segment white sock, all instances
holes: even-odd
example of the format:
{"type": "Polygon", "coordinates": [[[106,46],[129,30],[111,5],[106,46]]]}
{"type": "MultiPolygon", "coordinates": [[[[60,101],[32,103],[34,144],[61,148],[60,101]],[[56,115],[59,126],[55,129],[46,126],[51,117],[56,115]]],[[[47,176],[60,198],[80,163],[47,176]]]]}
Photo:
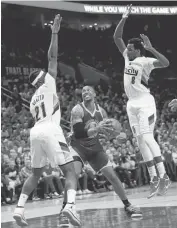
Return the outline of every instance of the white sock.
{"type": "Polygon", "coordinates": [[[67,192],[67,203],[75,203],[76,191],[73,189],[69,189],[67,192]]]}
{"type": "Polygon", "coordinates": [[[146,163],[150,162],[152,163],[149,167],[147,163],[147,166],[150,177],[151,181],[153,180],[154,176],[157,176],[157,173],[154,165],[152,164],[154,164],[153,160],[153,156],[149,148],[145,142],[140,135],[138,139],[137,137],[137,139],[139,146],[141,152],[144,160],[146,163]]]}
{"type": "Polygon", "coordinates": [[[28,195],[22,193],[20,196],[18,203],[18,206],[24,207],[25,204],[28,198],[28,195]]]}
{"type": "Polygon", "coordinates": [[[160,178],[163,178],[165,173],[166,173],[165,168],[163,162],[158,162],[160,163],[156,163],[156,166],[159,173],[160,178]]]}
{"type": "Polygon", "coordinates": [[[151,182],[156,175],[157,177],[157,175],[156,171],[155,166],[150,166],[152,167],[148,167],[147,166],[148,170],[150,176],[151,182]]]}

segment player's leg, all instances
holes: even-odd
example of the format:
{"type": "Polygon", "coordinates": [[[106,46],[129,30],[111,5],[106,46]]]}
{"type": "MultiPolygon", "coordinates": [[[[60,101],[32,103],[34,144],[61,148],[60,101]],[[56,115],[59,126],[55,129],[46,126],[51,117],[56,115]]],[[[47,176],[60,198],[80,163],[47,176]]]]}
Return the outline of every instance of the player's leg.
{"type": "Polygon", "coordinates": [[[70,220],[71,224],[76,226],[80,225],[80,220],[76,212],[75,207],[75,201],[77,186],[77,179],[75,171],[73,162],[73,158],[70,153],[70,151],[67,144],[62,131],[58,130],[60,131],[54,129],[54,136],[51,136],[50,143],[48,143],[47,148],[48,153],[47,154],[48,157],[51,162],[51,165],[55,166],[57,164],[59,165],[64,174],[66,179],[65,182],[65,188],[67,192],[67,202],[62,212],[66,217],[70,220]]]}
{"type": "MultiPolygon", "coordinates": [[[[81,161],[77,160],[76,161],[74,157],[73,156],[74,161],[74,163],[73,161],[75,171],[77,178],[78,178],[82,170],[83,165],[81,161]]],[[[62,209],[64,208],[67,202],[67,190],[65,187],[64,195],[64,199],[62,209]]]]}
{"type": "MultiPolygon", "coordinates": [[[[67,203],[67,190],[65,187],[64,196],[62,208],[59,215],[59,220],[60,226],[64,226],[66,227],[69,226],[67,227],[71,226],[69,224],[69,219],[65,216],[64,216],[62,212],[63,212],[63,210],[65,207],[67,203]]],[[[74,168],[76,173],[77,179],[80,174],[82,169],[83,164],[82,163],[79,159],[79,157],[73,156],[74,162],[73,162],[74,164],[74,168]]]]}
{"type": "Polygon", "coordinates": [[[156,120],[156,113],[155,102],[154,105],[152,105],[146,108],[142,108],[140,111],[139,115],[140,127],[140,132],[142,137],[142,141],[146,143],[147,146],[151,152],[153,157],[153,161],[154,161],[158,171],[160,177],[158,191],[161,195],[164,195],[166,192],[170,184],[170,181],[166,173],[162,158],[160,148],[154,137],[153,133],[156,120]]]}
{"type": "MultiPolygon", "coordinates": [[[[77,178],[78,178],[82,170],[83,165],[83,161],[82,160],[75,150],[70,146],[69,147],[70,153],[74,160],[74,167],[77,178]]],[[[67,200],[67,192],[65,187],[64,198],[62,209],[63,209],[66,204],[67,200]]]]}
{"type": "MultiPolygon", "coordinates": [[[[82,159],[77,152],[76,153],[77,148],[73,148],[72,146],[69,146],[70,154],[74,160],[73,162],[75,171],[77,178],[77,180],[82,170],[84,163],[82,159]]],[[[67,190],[65,187],[64,199],[61,211],[60,210],[59,219],[60,225],[62,226],[64,225],[65,227],[69,226],[69,221],[67,217],[62,213],[67,203],[67,190]]]]}
{"type": "MultiPolygon", "coordinates": [[[[136,108],[132,109],[132,108],[129,101],[129,105],[127,105],[127,112],[129,120],[130,126],[132,130],[133,135],[136,137],[140,151],[143,157],[143,159],[146,163],[150,177],[151,180],[150,185],[150,193],[148,197],[149,198],[150,198],[156,194],[158,189],[159,183],[159,179],[158,179],[153,158],[153,155],[146,143],[140,131],[141,129],[142,121],[139,120],[139,113],[136,108]]],[[[138,109],[139,111],[139,108],[138,109]]]]}
{"type": "Polygon", "coordinates": [[[103,174],[112,185],[115,191],[122,201],[125,207],[125,211],[133,217],[137,217],[142,216],[142,213],[137,209],[132,206],[127,197],[124,189],[121,182],[117,176],[112,166],[112,165],[108,159],[108,156],[102,151],[95,153],[95,154],[94,158],[89,161],[89,163],[96,172],[101,171],[103,174]]]}
{"type": "Polygon", "coordinates": [[[32,191],[37,187],[38,181],[41,176],[46,163],[46,159],[47,159],[45,152],[42,147],[43,140],[42,137],[38,137],[38,136],[35,131],[34,136],[33,134],[33,130],[31,130],[30,138],[31,148],[31,157],[32,169],[33,173],[32,174],[25,182],[23,186],[17,206],[15,209],[13,218],[14,218],[19,226],[25,226],[28,224],[27,223],[24,216],[24,207],[27,200],[32,191]]]}
{"type": "Polygon", "coordinates": [[[143,135],[139,135],[136,137],[142,155],[144,160],[146,163],[148,170],[148,171],[150,178],[150,193],[147,198],[151,198],[152,197],[157,193],[159,186],[159,180],[158,175],[156,171],[155,165],[152,153],[146,143],[143,137],[143,135]]]}

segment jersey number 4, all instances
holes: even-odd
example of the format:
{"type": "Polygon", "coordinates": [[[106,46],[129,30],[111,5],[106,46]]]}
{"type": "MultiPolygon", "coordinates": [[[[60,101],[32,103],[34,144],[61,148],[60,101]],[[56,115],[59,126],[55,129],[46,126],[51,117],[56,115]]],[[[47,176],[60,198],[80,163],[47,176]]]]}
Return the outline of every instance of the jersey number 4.
{"type": "Polygon", "coordinates": [[[133,76],[131,82],[133,84],[135,84],[135,76],[133,76]]]}
{"type": "Polygon", "coordinates": [[[42,102],[40,106],[36,106],[35,109],[36,117],[36,121],[38,121],[42,118],[46,117],[46,112],[44,102],[42,102]],[[42,112],[42,116],[39,116],[40,108],[42,112]]]}

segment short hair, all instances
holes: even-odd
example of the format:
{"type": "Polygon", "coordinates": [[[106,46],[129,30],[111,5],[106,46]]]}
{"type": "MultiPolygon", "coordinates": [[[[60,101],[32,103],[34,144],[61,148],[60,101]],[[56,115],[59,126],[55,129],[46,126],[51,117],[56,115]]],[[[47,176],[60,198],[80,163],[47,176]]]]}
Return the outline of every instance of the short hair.
{"type": "Polygon", "coordinates": [[[82,91],[84,87],[89,87],[94,91],[92,92],[96,93],[94,87],[91,85],[84,85],[82,89],[82,91]]]}
{"type": "Polygon", "coordinates": [[[133,44],[135,49],[138,50],[140,50],[140,54],[143,55],[145,54],[145,50],[142,44],[143,40],[142,42],[142,39],[138,38],[133,38],[129,40],[128,39],[128,44],[133,44]]]}
{"type": "Polygon", "coordinates": [[[36,71],[32,71],[29,76],[29,81],[32,85],[32,83],[36,78],[39,74],[41,70],[34,70],[36,71]]]}

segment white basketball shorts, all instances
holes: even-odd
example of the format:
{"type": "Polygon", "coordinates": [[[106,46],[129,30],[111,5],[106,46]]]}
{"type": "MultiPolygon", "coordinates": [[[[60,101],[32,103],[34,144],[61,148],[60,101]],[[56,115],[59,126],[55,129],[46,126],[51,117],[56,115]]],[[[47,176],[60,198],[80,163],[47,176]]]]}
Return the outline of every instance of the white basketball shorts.
{"type": "Polygon", "coordinates": [[[71,154],[62,131],[61,127],[59,127],[52,123],[48,123],[44,122],[34,126],[31,130],[30,135],[31,152],[32,166],[34,168],[40,168],[45,166],[48,158],[50,162],[52,167],[56,167],[56,165],[63,165],[73,161],[73,158],[71,154]]]}
{"type": "Polygon", "coordinates": [[[130,126],[135,137],[146,133],[152,133],[154,130],[156,119],[156,106],[154,98],[151,94],[146,94],[141,97],[134,99],[129,100],[127,103],[127,112],[129,120],[130,126]]]}

